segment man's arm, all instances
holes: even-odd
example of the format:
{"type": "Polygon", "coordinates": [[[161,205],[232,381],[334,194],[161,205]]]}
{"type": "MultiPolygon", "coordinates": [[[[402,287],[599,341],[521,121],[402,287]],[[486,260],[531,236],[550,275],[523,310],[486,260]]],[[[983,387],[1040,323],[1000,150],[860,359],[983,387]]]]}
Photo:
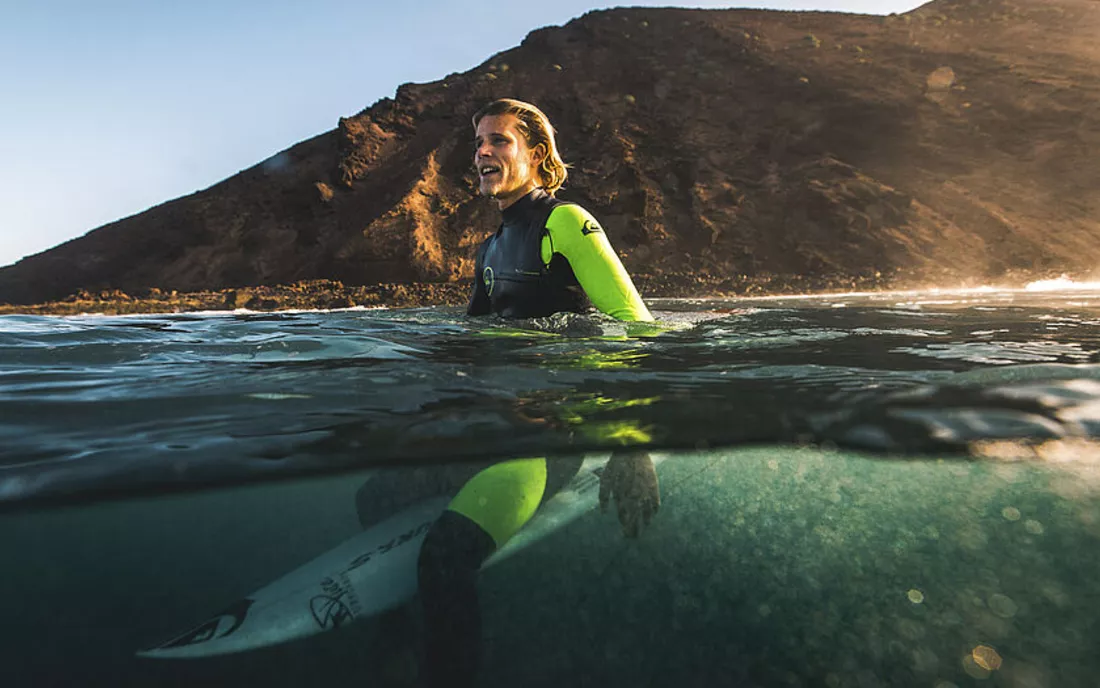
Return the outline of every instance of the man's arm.
{"type": "Polygon", "coordinates": [[[653,318],[601,227],[592,216],[580,206],[569,204],[556,207],[547,220],[547,238],[543,242],[542,259],[548,264],[554,253],[560,253],[567,259],[584,291],[598,309],[616,319],[630,321],[653,321],[653,318]]]}
{"type": "Polygon", "coordinates": [[[486,293],[482,276],[482,259],[484,245],[478,249],[475,263],[474,282],[467,308],[467,316],[478,316],[490,314],[490,306],[488,294],[486,293]]]}
{"type": "MultiPolygon", "coordinates": [[[[625,321],[653,321],[653,318],[605,234],[592,215],[579,206],[571,204],[555,207],[547,222],[547,237],[543,243],[542,259],[548,264],[554,253],[559,253],[566,257],[583,289],[595,306],[608,315],[625,321]]],[[[636,538],[643,526],[647,526],[660,507],[659,483],[653,462],[647,452],[634,449],[622,449],[614,451],[600,479],[599,502],[604,511],[613,500],[624,535],[636,538]]]]}

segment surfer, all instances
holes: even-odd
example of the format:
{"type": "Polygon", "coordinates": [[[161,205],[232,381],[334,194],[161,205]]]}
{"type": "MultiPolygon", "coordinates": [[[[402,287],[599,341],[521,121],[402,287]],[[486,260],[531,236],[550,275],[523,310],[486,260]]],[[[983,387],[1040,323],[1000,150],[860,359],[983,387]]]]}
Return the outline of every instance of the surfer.
{"type": "MultiPolygon", "coordinates": [[[[474,160],[481,194],[494,200],[502,213],[502,226],[481,245],[477,254],[475,282],[466,313],[471,316],[495,314],[507,318],[533,318],[560,312],[584,313],[591,305],[619,320],[646,321],[654,320],[599,224],[583,207],[554,198],[568,175],[547,116],[535,105],[506,98],[491,103],[474,115],[474,160]]],[[[428,686],[456,688],[473,685],[480,656],[480,614],[475,580],[482,563],[509,539],[534,515],[541,503],[566,484],[582,463],[576,460],[536,458],[508,460],[486,466],[457,466],[431,476],[423,469],[413,476],[427,491],[457,493],[443,515],[430,527],[418,559],[418,586],[424,613],[424,677],[428,686]]],[[[601,475],[600,504],[604,510],[613,499],[625,534],[632,538],[660,507],[657,475],[647,452],[615,451],[601,475]]],[[[367,482],[357,499],[364,526],[375,520],[381,494],[403,492],[388,480],[367,482]]]]}

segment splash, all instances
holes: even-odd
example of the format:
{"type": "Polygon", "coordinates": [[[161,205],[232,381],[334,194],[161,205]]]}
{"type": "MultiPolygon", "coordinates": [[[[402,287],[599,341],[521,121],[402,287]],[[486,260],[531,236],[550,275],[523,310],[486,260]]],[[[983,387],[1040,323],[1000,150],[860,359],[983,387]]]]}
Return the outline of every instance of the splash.
{"type": "Polygon", "coordinates": [[[1100,282],[1076,282],[1064,275],[1054,279],[1040,280],[1029,283],[1024,287],[1025,291],[1034,292],[1065,291],[1086,290],[1100,290],[1100,282]]]}

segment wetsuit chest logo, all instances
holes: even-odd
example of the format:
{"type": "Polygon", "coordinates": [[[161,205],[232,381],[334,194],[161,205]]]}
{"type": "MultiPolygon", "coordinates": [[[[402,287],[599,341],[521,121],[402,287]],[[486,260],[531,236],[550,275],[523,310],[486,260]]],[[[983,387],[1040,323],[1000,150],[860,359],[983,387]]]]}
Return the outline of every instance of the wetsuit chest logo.
{"type": "Polygon", "coordinates": [[[486,267],[484,268],[482,276],[484,286],[488,295],[492,294],[495,281],[494,273],[492,267],[486,267]]]}

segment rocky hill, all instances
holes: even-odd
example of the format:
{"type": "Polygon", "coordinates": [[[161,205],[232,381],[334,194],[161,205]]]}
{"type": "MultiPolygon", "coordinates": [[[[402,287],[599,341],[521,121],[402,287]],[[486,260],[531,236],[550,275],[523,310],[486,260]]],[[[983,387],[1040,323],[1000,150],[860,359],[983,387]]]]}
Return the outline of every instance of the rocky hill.
{"type": "Polygon", "coordinates": [[[470,278],[474,246],[497,226],[498,211],[475,193],[469,118],[484,102],[507,95],[538,103],[554,121],[572,174],[560,197],[584,203],[600,219],[629,269],[656,295],[697,279],[707,284],[813,277],[836,281],[1001,280],[1054,272],[1087,273],[1100,265],[1100,2],[1096,0],[938,0],[910,13],[885,17],[741,10],[621,9],[590,13],[563,26],[534,31],[516,48],[494,56],[476,69],[426,84],[412,84],[323,133],[203,191],[107,225],[0,271],[0,302],[23,304],[59,299],[82,289],[199,291],[328,279],[351,285],[450,283],[470,278]]]}

